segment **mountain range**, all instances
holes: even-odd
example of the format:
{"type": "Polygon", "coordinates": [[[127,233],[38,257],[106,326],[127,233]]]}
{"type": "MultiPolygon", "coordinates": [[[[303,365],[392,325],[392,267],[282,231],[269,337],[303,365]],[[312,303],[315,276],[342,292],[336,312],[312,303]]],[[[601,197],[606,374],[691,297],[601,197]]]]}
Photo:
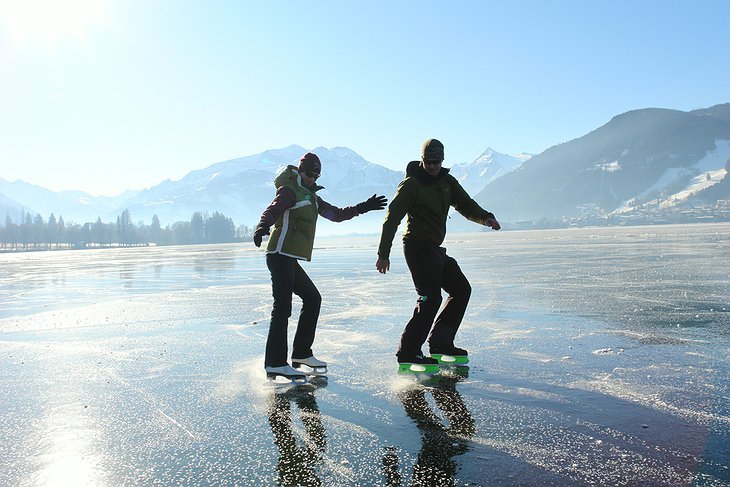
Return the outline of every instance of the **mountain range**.
{"type": "MultiPolygon", "coordinates": [[[[197,211],[212,213],[217,211],[233,219],[235,223],[253,227],[257,222],[262,212],[274,196],[273,181],[276,175],[288,165],[297,165],[300,157],[309,150],[297,145],[216,163],[203,169],[192,171],[178,181],[167,180],[151,188],[114,197],[95,197],[82,192],[70,191],[55,192],[20,181],[11,183],[0,178],[0,223],[5,221],[4,211],[16,223],[22,212],[33,215],[39,214],[46,218],[52,213],[57,217],[62,214],[65,221],[92,222],[99,218],[103,221],[114,221],[121,212],[127,209],[135,222],[140,220],[149,223],[155,214],[164,225],[187,220],[197,211]]],[[[390,197],[405,174],[367,161],[355,152],[344,147],[310,149],[321,158],[323,168],[322,175],[317,182],[325,188],[318,193],[329,203],[342,207],[356,204],[377,193],[390,197]]],[[[485,187],[491,180],[517,168],[529,155],[509,156],[488,149],[471,164],[459,164],[451,171],[466,187],[475,192],[485,187]]],[[[360,217],[352,223],[334,224],[323,219],[318,224],[321,233],[366,233],[378,231],[384,215],[373,212],[360,217]]]]}
{"type": "Polygon", "coordinates": [[[720,213],[730,196],[730,180],[726,178],[730,163],[730,103],[688,112],[654,108],[635,110],[616,116],[604,125],[580,138],[554,146],[531,158],[515,170],[491,182],[475,196],[476,200],[487,207],[505,221],[574,218],[587,214],[604,217],[651,211],[665,215],[700,206],[720,206],[720,213]]]}
{"type": "MultiPolygon", "coordinates": [[[[489,148],[472,162],[452,165],[450,171],[479,203],[505,223],[525,221],[572,219],[587,217],[607,219],[657,211],[670,212],[705,206],[721,208],[730,197],[730,180],[726,177],[730,162],[730,103],[687,112],[655,108],[636,110],[618,115],[602,126],[580,138],[556,145],[537,155],[506,155],[489,148]]],[[[194,212],[219,212],[233,219],[237,225],[253,226],[274,195],[273,178],[288,164],[296,164],[301,155],[310,150],[321,158],[323,169],[319,183],[326,188],[319,193],[326,201],[341,207],[357,203],[376,193],[391,197],[404,174],[367,161],[350,149],[342,147],[308,149],[294,145],[217,163],[189,173],[178,181],[166,180],[151,188],[110,197],[97,197],[78,191],[55,192],[21,181],[10,182],[0,178],[0,226],[9,218],[17,223],[22,214],[63,216],[66,222],[114,221],[127,208],[134,221],[150,222],[155,214],[164,225],[189,220],[194,212]]],[[[323,221],[320,228],[322,233],[365,233],[378,231],[384,216],[379,212],[371,212],[349,223],[335,224],[323,221]]],[[[457,216],[448,221],[452,229],[474,229],[474,225],[457,216]]]]}

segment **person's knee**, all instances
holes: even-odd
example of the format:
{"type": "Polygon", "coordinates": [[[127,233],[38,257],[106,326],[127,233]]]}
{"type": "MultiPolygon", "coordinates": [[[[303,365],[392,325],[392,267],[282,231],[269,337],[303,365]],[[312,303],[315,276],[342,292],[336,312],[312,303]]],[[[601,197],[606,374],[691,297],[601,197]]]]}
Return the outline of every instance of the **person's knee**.
{"type": "Polygon", "coordinates": [[[303,306],[305,306],[319,309],[320,305],[321,305],[322,299],[321,295],[317,289],[313,290],[313,291],[302,297],[303,306]]]}
{"type": "Polygon", "coordinates": [[[289,318],[292,313],[292,302],[274,302],[272,310],[272,317],[277,318],[289,318]]]}
{"type": "Polygon", "coordinates": [[[470,297],[472,292],[472,288],[469,282],[465,279],[457,284],[458,285],[449,290],[449,296],[453,299],[459,299],[468,301],[470,297]]]}
{"type": "Polygon", "coordinates": [[[461,294],[464,298],[468,300],[470,297],[472,292],[472,288],[469,282],[465,281],[464,285],[463,285],[461,290],[461,294]]]}
{"type": "Polygon", "coordinates": [[[419,295],[417,301],[417,305],[420,312],[431,312],[436,313],[440,307],[443,299],[440,292],[431,292],[419,295]]]}

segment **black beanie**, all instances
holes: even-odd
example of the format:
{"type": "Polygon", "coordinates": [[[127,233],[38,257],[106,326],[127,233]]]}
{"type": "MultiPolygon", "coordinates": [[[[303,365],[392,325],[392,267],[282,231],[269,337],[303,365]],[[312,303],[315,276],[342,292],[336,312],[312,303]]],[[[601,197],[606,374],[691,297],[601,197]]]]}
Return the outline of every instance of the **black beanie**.
{"type": "Polygon", "coordinates": [[[298,168],[299,172],[310,172],[318,174],[322,173],[321,172],[321,164],[320,160],[316,154],[309,152],[301,157],[299,166],[298,168]]]}
{"type": "Polygon", "coordinates": [[[422,148],[422,156],[423,160],[434,161],[434,160],[443,161],[444,159],[444,146],[439,140],[435,139],[428,139],[423,143],[422,148]]]}

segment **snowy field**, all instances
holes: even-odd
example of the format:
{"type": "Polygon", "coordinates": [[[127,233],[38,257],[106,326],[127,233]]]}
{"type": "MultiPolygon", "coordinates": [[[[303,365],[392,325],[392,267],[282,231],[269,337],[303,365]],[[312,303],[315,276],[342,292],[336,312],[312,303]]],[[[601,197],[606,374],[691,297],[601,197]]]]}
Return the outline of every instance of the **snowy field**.
{"type": "Polygon", "coordinates": [[[473,285],[472,300],[456,344],[470,350],[470,369],[420,382],[396,375],[395,345],[417,298],[398,245],[394,246],[391,273],[384,276],[374,271],[376,237],[318,239],[313,262],[303,264],[323,295],[323,306],[314,353],[330,363],[329,380],[298,388],[271,387],[263,375],[263,352],[271,303],[269,277],[262,251],[249,244],[211,246],[93,250],[0,255],[0,485],[222,485],[395,486],[428,485],[541,486],[624,485],[709,486],[730,485],[730,224],[451,234],[445,244],[473,285]]]}

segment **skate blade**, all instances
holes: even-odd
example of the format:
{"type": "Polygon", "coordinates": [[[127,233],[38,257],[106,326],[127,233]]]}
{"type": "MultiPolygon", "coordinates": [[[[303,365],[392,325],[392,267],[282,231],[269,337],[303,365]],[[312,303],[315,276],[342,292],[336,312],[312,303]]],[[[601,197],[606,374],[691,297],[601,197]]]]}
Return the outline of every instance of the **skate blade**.
{"type": "Polygon", "coordinates": [[[469,377],[469,366],[465,365],[450,365],[442,364],[441,369],[441,375],[443,376],[461,380],[465,379],[469,377]]]}
{"type": "Polygon", "coordinates": [[[307,380],[306,376],[301,376],[297,375],[295,376],[282,374],[272,373],[267,372],[266,376],[269,381],[270,382],[275,385],[302,385],[307,384],[307,380]]]}
{"type": "Polygon", "coordinates": [[[328,383],[328,377],[325,375],[314,375],[308,378],[308,384],[315,388],[322,388],[327,387],[328,383]]]}
{"type": "Polygon", "coordinates": [[[402,374],[438,374],[440,370],[439,364],[418,364],[404,363],[399,365],[398,372],[402,374]]]}
{"type": "Polygon", "coordinates": [[[322,367],[312,367],[305,364],[300,363],[296,363],[291,366],[296,369],[301,371],[308,375],[315,376],[326,376],[328,371],[326,366],[322,367]]]}
{"type": "Polygon", "coordinates": [[[450,365],[461,365],[469,363],[469,358],[465,355],[456,356],[444,354],[431,354],[431,358],[438,360],[439,364],[450,365]]]}

